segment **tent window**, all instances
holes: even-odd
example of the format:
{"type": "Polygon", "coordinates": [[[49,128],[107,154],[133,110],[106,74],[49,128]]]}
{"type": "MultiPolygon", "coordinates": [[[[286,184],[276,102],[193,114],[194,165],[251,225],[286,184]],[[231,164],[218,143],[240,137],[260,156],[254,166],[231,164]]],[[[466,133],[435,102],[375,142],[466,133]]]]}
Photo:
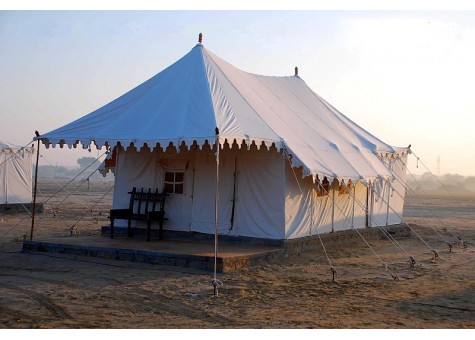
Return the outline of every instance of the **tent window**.
{"type": "Polygon", "coordinates": [[[165,171],[165,184],[164,186],[167,193],[178,194],[183,194],[184,190],[184,172],[171,171],[167,171],[166,173],[165,171]]]}
{"type": "Polygon", "coordinates": [[[346,185],[345,184],[344,180],[342,180],[339,186],[339,194],[342,195],[346,194],[350,194],[349,190],[352,190],[353,188],[353,184],[350,179],[346,185]]]}
{"type": "Polygon", "coordinates": [[[317,197],[326,196],[327,196],[330,188],[330,184],[327,178],[325,176],[322,182],[321,183],[321,187],[319,184],[317,187],[317,197]]]}

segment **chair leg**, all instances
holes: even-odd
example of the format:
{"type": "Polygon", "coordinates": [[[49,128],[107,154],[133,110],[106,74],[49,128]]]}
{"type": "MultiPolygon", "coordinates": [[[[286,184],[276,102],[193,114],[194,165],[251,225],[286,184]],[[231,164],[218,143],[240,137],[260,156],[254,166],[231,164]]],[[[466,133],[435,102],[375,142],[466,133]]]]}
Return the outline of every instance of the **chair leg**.
{"type": "Polygon", "coordinates": [[[114,237],[114,219],[111,219],[110,232],[110,238],[113,239],[114,237]]]}
{"type": "Polygon", "coordinates": [[[151,239],[151,221],[149,220],[147,220],[147,241],[150,241],[151,239]]]}
{"type": "Polygon", "coordinates": [[[163,236],[163,219],[160,219],[159,222],[159,240],[162,240],[163,236]]]}
{"type": "Polygon", "coordinates": [[[131,226],[131,221],[129,218],[128,223],[128,237],[133,237],[133,234],[131,226]]]}

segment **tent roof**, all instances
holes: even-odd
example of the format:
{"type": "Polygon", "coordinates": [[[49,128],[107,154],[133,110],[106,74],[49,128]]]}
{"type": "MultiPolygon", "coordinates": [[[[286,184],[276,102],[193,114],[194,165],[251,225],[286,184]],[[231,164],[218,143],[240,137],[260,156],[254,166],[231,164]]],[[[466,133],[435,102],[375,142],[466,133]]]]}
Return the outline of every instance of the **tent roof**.
{"type": "Polygon", "coordinates": [[[9,149],[18,149],[21,147],[2,141],[1,139],[0,142],[0,150],[9,149]]]}
{"type": "Polygon", "coordinates": [[[153,149],[158,144],[163,148],[172,142],[175,146],[210,143],[215,141],[215,128],[219,127],[219,144],[238,142],[238,144],[274,145],[292,155],[292,166],[302,166],[304,175],[323,176],[334,178],[360,180],[391,175],[379,158],[380,154],[393,154],[407,150],[396,149],[383,142],[353,122],[313,92],[299,76],[277,77],[257,75],[241,71],[204,48],[202,44],[197,44],[188,54],[158,74],[108,104],[81,118],[40,137],[47,146],[56,144],[72,146],[81,143],[85,148],[92,142],[99,147],[116,145],[142,147],[146,144],[153,149]]]}
{"type": "Polygon", "coordinates": [[[0,150],[7,149],[5,148],[10,148],[10,145],[9,144],[4,142],[0,140],[0,150]]]}
{"type": "Polygon", "coordinates": [[[27,150],[32,152],[33,148],[33,147],[30,146],[24,147],[13,144],[0,140],[0,151],[12,151],[16,152],[21,150],[22,151],[27,150]]]}

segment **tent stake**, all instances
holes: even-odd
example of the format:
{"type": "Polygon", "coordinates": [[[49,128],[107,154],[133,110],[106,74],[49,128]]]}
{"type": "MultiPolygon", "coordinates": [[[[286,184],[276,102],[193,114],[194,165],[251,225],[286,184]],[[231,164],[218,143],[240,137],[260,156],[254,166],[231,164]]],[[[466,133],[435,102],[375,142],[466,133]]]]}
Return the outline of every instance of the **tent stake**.
{"type": "MultiPolygon", "coordinates": [[[[35,219],[36,205],[37,185],[38,171],[39,155],[40,145],[40,141],[38,138],[37,143],[37,155],[36,162],[35,175],[34,192],[33,199],[32,220],[30,236],[30,241],[34,240],[33,239],[34,225],[35,219]]],[[[38,131],[35,131],[36,137],[40,136],[38,131]]]]}
{"type": "Polygon", "coordinates": [[[332,266],[331,265],[330,269],[332,273],[332,282],[334,282],[335,284],[336,280],[337,272],[335,268],[332,266]]]}

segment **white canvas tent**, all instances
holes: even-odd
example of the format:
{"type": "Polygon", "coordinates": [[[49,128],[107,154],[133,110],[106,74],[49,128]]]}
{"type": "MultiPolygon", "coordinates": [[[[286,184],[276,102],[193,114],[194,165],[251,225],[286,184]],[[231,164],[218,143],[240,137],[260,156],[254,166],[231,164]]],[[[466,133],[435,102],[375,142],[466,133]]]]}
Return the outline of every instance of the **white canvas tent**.
{"type": "Polygon", "coordinates": [[[0,202],[1,210],[5,210],[7,206],[12,206],[26,204],[31,204],[32,200],[32,161],[33,147],[22,147],[0,141],[0,202]]]}
{"type": "Polygon", "coordinates": [[[110,103],[79,119],[39,137],[47,145],[76,146],[79,142],[85,147],[93,143],[100,147],[105,146],[111,149],[107,166],[113,166],[115,173],[114,209],[128,207],[130,188],[166,188],[171,194],[166,204],[167,221],[164,227],[169,230],[215,233],[215,211],[216,167],[215,140],[220,144],[219,187],[219,234],[272,239],[293,239],[338,230],[400,223],[404,199],[392,191],[404,192],[402,184],[394,180],[394,172],[404,178],[408,148],[396,148],[384,143],[346,117],[311,90],[299,76],[275,77],[252,74],[240,70],[210,52],[200,42],[185,56],[158,74],[110,103]],[[335,185],[318,186],[324,178],[335,185]],[[215,128],[219,128],[219,137],[215,136],[215,128]],[[349,182],[351,193],[345,189],[349,182]]]}

